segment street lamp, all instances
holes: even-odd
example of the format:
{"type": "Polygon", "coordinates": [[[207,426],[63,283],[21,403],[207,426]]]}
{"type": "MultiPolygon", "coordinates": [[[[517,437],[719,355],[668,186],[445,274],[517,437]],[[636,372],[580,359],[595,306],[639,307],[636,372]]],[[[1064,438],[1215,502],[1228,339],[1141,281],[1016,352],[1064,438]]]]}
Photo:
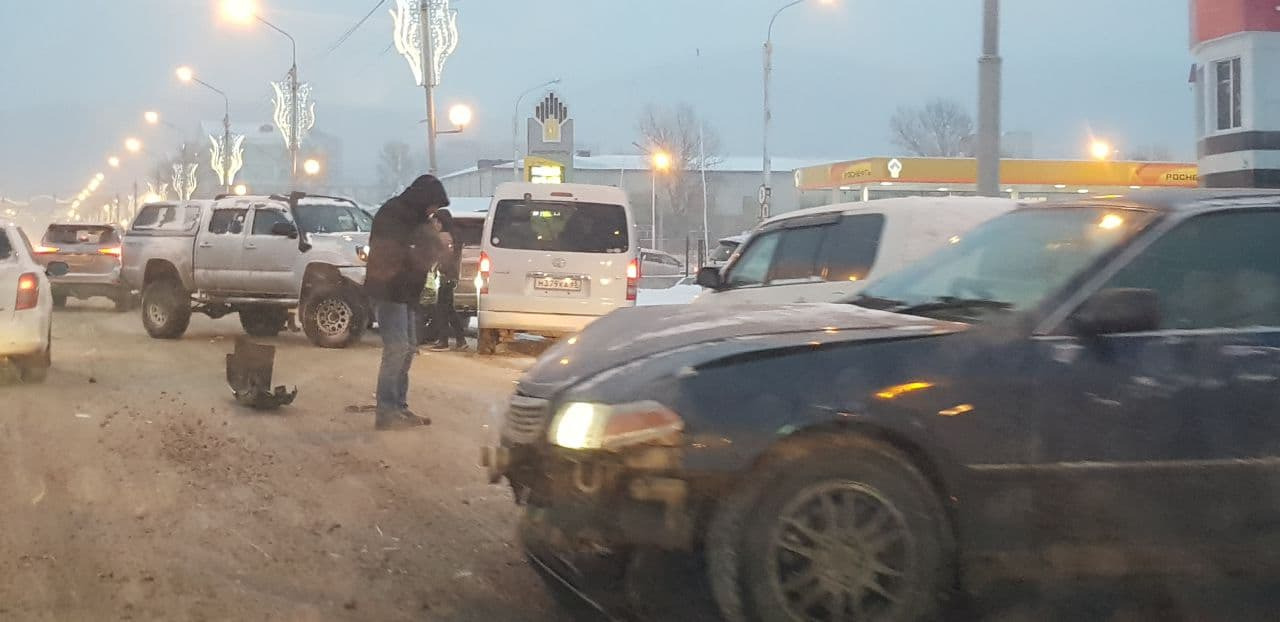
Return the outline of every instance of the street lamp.
{"type": "Polygon", "coordinates": [[[291,157],[291,182],[296,185],[298,169],[298,153],[300,146],[299,133],[301,124],[299,110],[299,88],[296,41],[293,36],[261,16],[255,0],[222,0],[221,11],[224,18],[234,23],[248,24],[255,20],[287,38],[291,45],[291,67],[289,73],[289,111],[288,146],[291,157]]]}
{"type": "Polygon", "coordinates": [[[321,171],[322,166],[318,159],[310,158],[303,162],[303,170],[307,176],[317,176],[321,171]]]}
{"type": "Polygon", "coordinates": [[[1092,157],[1097,160],[1107,160],[1111,158],[1116,151],[1110,143],[1104,140],[1094,139],[1089,146],[1089,152],[1092,157]]]}
{"type": "Polygon", "coordinates": [[[243,196],[247,194],[248,190],[247,186],[244,184],[236,184],[233,189],[233,193],[238,196],[243,196]]]}
{"type": "Polygon", "coordinates": [[[512,136],[513,158],[512,163],[513,181],[520,181],[520,172],[517,166],[519,158],[519,115],[523,99],[530,94],[541,89],[559,84],[561,78],[556,78],[525,90],[519,95],[516,102],[512,119],[512,136]]]}
{"type": "Polygon", "coordinates": [[[147,124],[153,125],[157,125],[160,120],[160,116],[158,112],[154,111],[146,111],[143,116],[147,124]]]}
{"type": "Polygon", "coordinates": [[[412,6],[416,0],[395,0],[396,7],[392,12],[394,45],[399,53],[406,58],[417,84],[424,88],[426,107],[428,170],[430,174],[437,174],[437,157],[436,150],[437,134],[434,90],[439,84],[446,59],[452,54],[458,44],[457,11],[449,7],[450,0],[417,0],[417,7],[412,6]]]}
{"type": "Polygon", "coordinates": [[[107,158],[107,162],[110,167],[115,168],[119,168],[121,162],[119,157],[112,155],[107,158]]]}
{"type": "Polygon", "coordinates": [[[472,121],[473,115],[471,108],[463,104],[458,104],[451,107],[448,114],[449,121],[457,128],[460,133],[472,121]]]}
{"type": "Polygon", "coordinates": [[[219,154],[219,166],[225,192],[229,191],[232,183],[233,172],[232,167],[232,154],[231,125],[229,113],[229,99],[225,92],[196,77],[193,69],[188,66],[180,66],[175,72],[179,80],[185,83],[195,82],[220,95],[224,100],[224,117],[223,122],[224,130],[221,148],[217,150],[219,154]]]}
{"type": "MultiPolygon", "coordinates": [[[[761,190],[760,220],[770,217],[771,183],[771,160],[769,152],[769,132],[771,120],[770,93],[772,66],[772,29],[778,16],[787,9],[803,3],[808,0],[794,0],[776,10],[769,22],[766,39],[763,46],[763,128],[762,151],[763,182],[761,190]]],[[[819,0],[820,4],[829,5],[834,4],[834,0],[819,0]]]]}
{"type": "Polygon", "coordinates": [[[138,139],[133,137],[125,138],[124,147],[128,152],[136,154],[142,150],[142,142],[138,139]]]}
{"type": "Polygon", "coordinates": [[[672,164],[672,159],[670,154],[665,151],[659,150],[650,152],[651,184],[651,223],[652,227],[650,248],[657,250],[656,238],[658,231],[658,225],[656,203],[656,179],[659,172],[667,172],[670,168],[672,164]]]}

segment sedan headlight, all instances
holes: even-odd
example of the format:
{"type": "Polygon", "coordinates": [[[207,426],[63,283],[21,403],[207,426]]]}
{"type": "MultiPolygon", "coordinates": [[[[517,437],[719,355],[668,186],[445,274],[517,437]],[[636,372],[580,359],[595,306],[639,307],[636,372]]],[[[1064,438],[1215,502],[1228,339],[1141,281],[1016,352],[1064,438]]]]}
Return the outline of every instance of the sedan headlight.
{"type": "Polygon", "coordinates": [[[548,433],[549,440],[552,444],[568,449],[589,450],[593,449],[616,450],[635,445],[647,443],[671,441],[683,431],[684,422],[677,413],[654,401],[645,401],[619,405],[608,405],[579,402],[572,402],[563,406],[553,420],[548,433]]]}
{"type": "Polygon", "coordinates": [[[369,257],[370,250],[370,246],[366,244],[357,246],[355,250],[357,258],[363,262],[367,262],[369,257]]]}

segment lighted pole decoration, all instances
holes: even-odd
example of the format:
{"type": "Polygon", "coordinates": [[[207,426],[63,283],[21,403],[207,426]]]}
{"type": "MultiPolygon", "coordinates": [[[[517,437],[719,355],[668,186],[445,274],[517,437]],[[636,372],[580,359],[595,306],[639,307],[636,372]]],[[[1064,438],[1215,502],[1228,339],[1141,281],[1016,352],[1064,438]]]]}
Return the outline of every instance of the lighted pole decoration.
{"type": "Polygon", "coordinates": [[[175,71],[179,80],[185,83],[195,82],[220,95],[224,100],[224,115],[223,122],[224,130],[221,140],[212,135],[209,136],[211,145],[211,164],[225,192],[230,192],[235,176],[243,165],[243,147],[244,135],[232,135],[229,111],[229,99],[225,92],[196,77],[193,70],[187,66],[182,66],[175,71]]]}
{"type": "Polygon", "coordinates": [[[198,184],[196,173],[198,168],[198,163],[192,162],[177,162],[172,165],[172,186],[179,200],[190,200],[198,184]]]}
{"type": "Polygon", "coordinates": [[[396,7],[392,10],[394,43],[398,52],[406,59],[417,83],[424,87],[427,111],[427,129],[428,169],[434,175],[437,171],[436,143],[437,129],[434,96],[434,88],[439,85],[445,61],[456,48],[458,42],[457,11],[449,8],[449,0],[420,0],[417,8],[413,6],[412,0],[396,0],[396,7]]]}

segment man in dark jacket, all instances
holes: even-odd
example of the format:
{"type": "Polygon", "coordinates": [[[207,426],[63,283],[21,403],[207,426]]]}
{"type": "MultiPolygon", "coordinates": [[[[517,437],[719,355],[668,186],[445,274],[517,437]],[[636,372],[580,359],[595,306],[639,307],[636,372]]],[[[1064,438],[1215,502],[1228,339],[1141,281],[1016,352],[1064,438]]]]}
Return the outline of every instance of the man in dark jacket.
{"type": "Polygon", "coordinates": [[[449,200],[440,180],[425,174],[416,180],[402,193],[387,201],[375,215],[369,242],[370,248],[366,271],[365,292],[371,298],[383,343],[383,351],[376,389],[376,428],[380,430],[401,429],[429,424],[430,420],[412,413],[407,406],[408,374],[417,349],[415,309],[423,291],[428,273],[441,254],[440,242],[428,220],[436,210],[449,205],[449,200]]]}
{"type": "Polygon", "coordinates": [[[463,351],[467,349],[464,326],[460,315],[455,308],[455,292],[460,278],[462,245],[462,241],[455,229],[451,212],[447,209],[440,209],[432,216],[432,222],[442,242],[442,254],[437,264],[439,278],[434,315],[435,322],[439,336],[431,350],[439,351],[448,350],[451,336],[456,342],[455,351],[463,351]]]}

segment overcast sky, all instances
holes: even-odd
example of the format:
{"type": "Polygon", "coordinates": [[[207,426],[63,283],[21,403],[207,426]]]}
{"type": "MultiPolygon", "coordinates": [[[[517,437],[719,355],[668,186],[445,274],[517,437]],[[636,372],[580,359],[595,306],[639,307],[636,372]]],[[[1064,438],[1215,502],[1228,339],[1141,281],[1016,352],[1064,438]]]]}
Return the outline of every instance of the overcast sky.
{"type": "MultiPolygon", "coordinates": [[[[469,135],[441,137],[442,158],[452,167],[508,155],[515,96],[530,86],[554,77],[575,121],[579,146],[601,153],[629,151],[639,111],[645,104],[692,103],[722,137],[725,155],[758,155],[760,140],[760,47],[769,16],[784,0],[453,0],[459,12],[460,45],[444,70],[439,108],[465,101],[477,111],[469,135]]],[[[267,122],[271,113],[269,80],[280,79],[288,69],[288,43],[272,30],[219,23],[213,0],[115,0],[111,2],[0,0],[0,196],[77,192],[126,135],[141,134],[152,144],[172,147],[178,139],[142,129],[141,111],[156,108],[181,127],[221,118],[221,102],[213,93],[177,83],[172,70],[184,62],[232,96],[233,118],[267,122]]],[[[1168,147],[1177,158],[1193,157],[1187,11],[1183,0],[1005,0],[1003,27],[1005,129],[1033,132],[1039,157],[1081,157],[1091,131],[1124,148],[1152,144],[1168,147]]],[[[774,155],[844,159],[893,153],[886,124],[895,107],[942,95],[975,106],[981,0],[839,0],[834,8],[811,2],[786,11],[775,26],[774,155]]],[[[423,97],[401,56],[389,50],[392,0],[337,50],[327,51],[378,0],[261,0],[267,18],[297,37],[302,77],[314,85],[319,128],[343,139],[349,178],[373,184],[375,155],[383,142],[399,139],[422,150],[423,97]]]]}

